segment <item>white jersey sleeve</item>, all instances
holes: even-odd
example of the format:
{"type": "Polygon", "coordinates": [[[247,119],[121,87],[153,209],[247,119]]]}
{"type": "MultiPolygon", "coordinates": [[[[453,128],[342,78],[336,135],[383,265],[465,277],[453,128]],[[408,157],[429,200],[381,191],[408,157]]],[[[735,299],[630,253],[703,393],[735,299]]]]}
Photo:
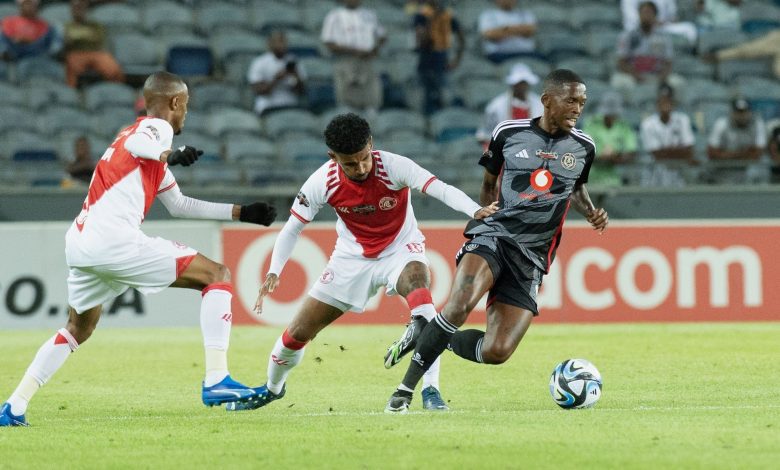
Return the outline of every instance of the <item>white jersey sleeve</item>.
{"type": "Polygon", "coordinates": [[[141,121],[134,132],[125,141],[125,149],[129,151],[135,157],[158,160],[161,154],[166,151],[171,149],[173,134],[173,130],[171,126],[167,121],[157,118],[149,118],[141,121]]]}
{"type": "Polygon", "coordinates": [[[165,174],[157,192],[157,196],[172,216],[179,218],[218,220],[232,220],[232,214],[233,204],[217,203],[196,199],[183,195],[180,190],[172,173],[166,167],[165,174]]]}
{"type": "Polygon", "coordinates": [[[302,186],[295,199],[290,210],[291,214],[304,223],[312,221],[321,208],[327,203],[327,178],[330,167],[330,163],[326,163],[313,173],[302,186]]]}

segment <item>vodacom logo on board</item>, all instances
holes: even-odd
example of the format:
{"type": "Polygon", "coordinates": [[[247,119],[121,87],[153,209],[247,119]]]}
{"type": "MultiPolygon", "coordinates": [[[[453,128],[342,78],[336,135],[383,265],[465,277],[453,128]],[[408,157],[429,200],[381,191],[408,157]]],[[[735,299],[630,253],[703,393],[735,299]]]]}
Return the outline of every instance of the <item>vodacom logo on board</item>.
{"type": "MultiPolygon", "coordinates": [[[[699,321],[780,320],[780,289],[771,288],[780,276],[780,244],[767,241],[780,239],[780,224],[685,225],[612,222],[606,234],[599,236],[583,222],[566,222],[557,257],[543,283],[537,299],[541,313],[534,322],[651,321],[699,321]]],[[[280,287],[265,302],[262,317],[257,320],[251,312],[261,283],[267,271],[277,230],[228,228],[223,230],[224,262],[232,270],[235,288],[234,323],[255,323],[286,324],[297,312],[313,283],[322,276],[336,240],[334,225],[323,223],[304,229],[282,274],[280,287]]],[[[455,269],[454,254],[464,245],[463,224],[422,223],[421,228],[426,237],[426,254],[430,261],[434,302],[440,309],[447,300],[455,269]]],[[[372,300],[365,313],[344,315],[345,322],[400,324],[408,320],[408,307],[400,296],[389,297],[380,292],[372,300]]],[[[468,321],[484,322],[484,299],[468,321]]]]}

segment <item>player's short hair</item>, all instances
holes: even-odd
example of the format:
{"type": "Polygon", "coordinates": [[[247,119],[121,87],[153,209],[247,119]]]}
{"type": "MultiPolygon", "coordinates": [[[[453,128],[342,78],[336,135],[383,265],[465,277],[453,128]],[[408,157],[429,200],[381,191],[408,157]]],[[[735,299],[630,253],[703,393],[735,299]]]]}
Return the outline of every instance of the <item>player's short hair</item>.
{"type": "Polygon", "coordinates": [[[370,126],[366,120],[354,113],[339,114],[331,120],[324,131],[325,142],[328,148],[337,153],[345,155],[351,155],[356,153],[364,148],[368,142],[371,136],[370,126]]]}
{"type": "Polygon", "coordinates": [[[186,85],[182,78],[176,75],[166,71],[158,71],[148,76],[143,87],[143,92],[145,96],[152,95],[173,96],[186,90],[186,85]]]}
{"type": "Polygon", "coordinates": [[[567,69],[556,69],[549,73],[545,78],[543,82],[543,93],[547,93],[561,88],[568,83],[578,83],[585,84],[584,80],[577,74],[571,70],[567,69]]]}

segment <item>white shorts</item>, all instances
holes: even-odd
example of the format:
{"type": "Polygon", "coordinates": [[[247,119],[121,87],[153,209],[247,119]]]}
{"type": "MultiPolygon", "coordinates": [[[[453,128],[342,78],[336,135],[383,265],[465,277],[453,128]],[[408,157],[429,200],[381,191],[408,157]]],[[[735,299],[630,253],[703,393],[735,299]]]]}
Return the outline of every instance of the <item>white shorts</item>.
{"type": "Polygon", "coordinates": [[[310,290],[309,295],[322,302],[345,311],[363,312],[367,303],[377,292],[380,287],[385,286],[387,295],[394,295],[397,281],[402,271],[410,262],[418,261],[428,266],[429,262],[426,256],[424,242],[406,244],[394,253],[379,259],[359,258],[342,256],[337,252],[333,253],[323,273],[310,290]]]}
{"type": "Polygon", "coordinates": [[[119,263],[111,263],[92,266],[70,266],[67,282],[68,288],[68,304],[80,313],[114,299],[130,288],[134,288],[145,294],[158,292],[172,284],[187,267],[197,254],[196,250],[185,245],[158,237],[144,237],[137,249],[137,256],[119,263]]]}

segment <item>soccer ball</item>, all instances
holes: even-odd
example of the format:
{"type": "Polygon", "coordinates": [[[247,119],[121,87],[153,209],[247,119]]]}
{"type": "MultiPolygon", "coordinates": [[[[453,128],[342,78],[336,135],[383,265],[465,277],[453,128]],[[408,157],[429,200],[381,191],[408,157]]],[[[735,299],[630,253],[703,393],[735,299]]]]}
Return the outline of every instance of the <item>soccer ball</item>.
{"type": "Polygon", "coordinates": [[[584,359],[567,359],[556,366],[550,378],[549,387],[550,393],[553,399],[560,407],[567,409],[588,408],[594,406],[601,396],[602,380],[600,373],[593,364],[584,359]]]}

